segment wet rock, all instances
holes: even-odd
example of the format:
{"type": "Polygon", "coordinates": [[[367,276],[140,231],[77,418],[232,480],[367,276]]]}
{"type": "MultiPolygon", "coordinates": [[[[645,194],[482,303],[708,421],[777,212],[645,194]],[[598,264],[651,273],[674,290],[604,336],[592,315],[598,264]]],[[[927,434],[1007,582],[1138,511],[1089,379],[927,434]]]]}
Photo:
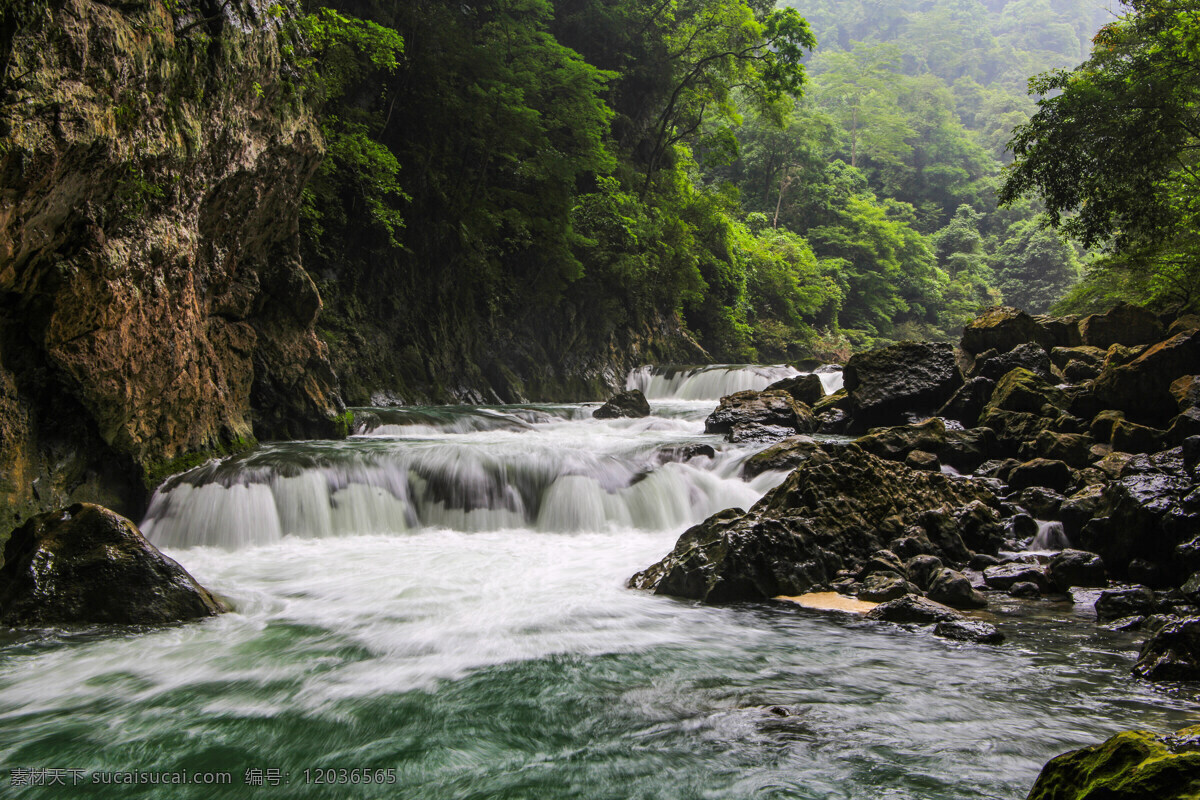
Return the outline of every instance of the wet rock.
{"type": "Polygon", "coordinates": [[[937,534],[931,545],[966,549],[963,544],[944,534],[938,514],[949,517],[949,527],[956,528],[953,517],[940,509],[957,509],[977,500],[992,507],[998,502],[990,490],[976,482],[908,469],[899,463],[882,460],[851,444],[834,451],[827,463],[804,462],[748,512],[733,510],[720,513],[683,533],[670,555],[632,578],[630,585],[660,593],[717,602],[771,598],[780,595],[797,595],[828,584],[841,569],[857,567],[913,526],[924,536],[929,529],[937,534]]]}
{"type": "Polygon", "coordinates": [[[850,399],[847,389],[843,388],[827,396],[812,405],[812,411],[816,414],[821,414],[836,410],[847,411],[850,407],[850,399]]]}
{"type": "Polygon", "coordinates": [[[1097,366],[1077,360],[1073,360],[1066,365],[1062,370],[1065,380],[1072,384],[1078,384],[1093,380],[1100,374],[1100,370],[1097,366]]]}
{"type": "Polygon", "coordinates": [[[1044,333],[1044,344],[1055,349],[1072,348],[1081,346],[1082,340],[1079,328],[1081,317],[1077,315],[1066,315],[1059,317],[1055,317],[1047,315],[1034,315],[1034,319],[1044,333]]]}
{"type": "Polygon", "coordinates": [[[1065,501],[1063,495],[1040,486],[1033,486],[1021,490],[1012,500],[1027,511],[1036,519],[1057,519],[1058,512],[1065,501]]]}
{"type": "Polygon", "coordinates": [[[1000,644],[1007,638],[991,624],[976,620],[960,619],[940,622],[935,625],[933,632],[937,636],[954,640],[985,644],[1000,644]]]}
{"type": "Polygon", "coordinates": [[[1125,419],[1119,419],[1114,423],[1110,441],[1114,450],[1131,453],[1152,453],[1162,449],[1165,437],[1164,431],[1135,423],[1125,419]]]}
{"type": "Polygon", "coordinates": [[[913,624],[931,624],[961,620],[965,618],[959,612],[945,605],[914,594],[910,594],[882,604],[867,613],[864,618],[871,620],[913,624]]]}
{"type": "Polygon", "coordinates": [[[897,574],[893,573],[875,573],[866,577],[858,594],[859,599],[874,602],[886,602],[919,591],[917,588],[897,574]]]}
{"type": "MultiPolygon", "coordinates": [[[[908,560],[921,555],[931,555],[936,549],[928,539],[923,536],[901,536],[894,539],[888,544],[888,548],[905,561],[907,567],[908,560]]],[[[1200,542],[1197,547],[1200,549],[1200,542]]]]}
{"type": "Polygon", "coordinates": [[[843,409],[831,409],[821,413],[816,416],[817,426],[818,424],[817,432],[825,434],[840,434],[844,433],[849,429],[850,421],[848,414],[843,409]]]}
{"type": "Polygon", "coordinates": [[[859,429],[905,422],[904,414],[932,412],[943,405],[963,381],[950,344],[921,342],[903,342],[898,344],[853,356],[846,365],[844,372],[845,387],[849,394],[851,404],[850,415],[859,429]]]}
{"type": "Polygon", "coordinates": [[[658,463],[685,462],[695,458],[715,458],[717,451],[709,444],[694,444],[681,446],[665,447],[659,450],[657,457],[658,463]]]}
{"type": "Polygon", "coordinates": [[[798,402],[810,406],[814,405],[825,397],[825,392],[820,378],[815,374],[807,374],[780,380],[768,386],[765,391],[773,391],[778,390],[787,392],[798,402]]]}
{"type": "Polygon", "coordinates": [[[1052,363],[1060,369],[1064,370],[1072,362],[1077,362],[1100,370],[1106,354],[1106,349],[1086,346],[1077,346],[1075,347],[1056,347],[1051,350],[1049,355],[1052,363]]]}
{"type": "MultiPolygon", "coordinates": [[[[1007,373],[999,380],[995,389],[985,408],[984,417],[994,411],[1006,411],[1028,413],[1044,416],[1055,416],[1066,408],[1066,398],[1063,393],[1048,382],[1026,369],[1018,368],[1007,373]]],[[[981,424],[985,424],[981,418],[981,424]]]]}
{"type": "Polygon", "coordinates": [[[1015,459],[1009,458],[1004,459],[992,459],[983,463],[976,469],[974,473],[976,477],[1003,480],[1015,467],[1019,466],[1021,462],[1015,459]]]}
{"type": "Polygon", "coordinates": [[[1147,309],[1125,303],[1121,303],[1104,313],[1087,316],[1080,323],[1081,338],[1084,345],[1101,348],[1107,348],[1114,344],[1129,346],[1151,344],[1164,338],[1165,330],[1155,315],[1147,309]]]}
{"type": "Polygon", "coordinates": [[[1089,427],[1089,433],[1096,441],[1110,443],[1112,439],[1113,430],[1118,423],[1124,420],[1124,412],[1110,409],[1102,411],[1095,415],[1089,427]]]}
{"type": "Polygon", "coordinates": [[[593,412],[593,417],[599,419],[630,418],[641,418],[649,416],[652,410],[643,392],[636,388],[613,396],[599,408],[593,412]]]}
{"type": "Polygon", "coordinates": [[[1008,590],[1008,593],[1014,597],[1030,599],[1036,599],[1041,597],[1042,593],[1037,583],[1030,581],[1024,581],[1013,584],[1008,590]]]}
{"type": "Polygon", "coordinates": [[[987,568],[1001,563],[1000,559],[996,556],[984,553],[976,553],[971,559],[969,563],[969,569],[981,572],[987,568]]]}
{"type": "Polygon", "coordinates": [[[903,461],[909,453],[915,450],[934,452],[941,450],[945,445],[947,433],[944,422],[940,418],[934,417],[918,424],[873,429],[863,436],[855,440],[855,444],[874,455],[892,460],[903,461]]]}
{"type": "Polygon", "coordinates": [[[1019,489],[1030,487],[1045,487],[1061,493],[1067,490],[1075,480],[1070,468],[1065,462],[1051,459],[1038,458],[1023,463],[1014,468],[1008,476],[1007,481],[1012,488],[1019,489]]]}
{"type": "Polygon", "coordinates": [[[1079,550],[1070,549],[1064,550],[1052,557],[1046,569],[1046,577],[1051,587],[1061,592],[1066,592],[1072,587],[1102,587],[1106,585],[1106,572],[1103,561],[1097,554],[1079,550]]]}
{"type": "Polygon", "coordinates": [[[1133,460],[1134,456],[1133,454],[1114,451],[1106,455],[1092,465],[1104,473],[1111,479],[1120,477],[1128,463],[1133,460]]]}
{"type": "Polygon", "coordinates": [[[786,391],[769,391],[757,392],[748,390],[721,398],[718,408],[705,420],[705,432],[732,434],[735,426],[741,426],[744,436],[750,436],[756,430],[761,432],[765,427],[786,430],[785,436],[811,432],[816,428],[815,419],[810,409],[797,403],[786,391]]]}
{"type": "Polygon", "coordinates": [[[1048,381],[1053,381],[1050,356],[1040,345],[1032,343],[1024,343],[1007,352],[1003,352],[981,361],[977,359],[972,377],[981,377],[997,381],[1012,370],[1018,368],[1023,368],[1048,381]]]}
{"type": "Polygon", "coordinates": [[[1026,800],[1189,800],[1200,794],[1200,725],[1160,737],[1148,731],[1129,731],[1120,733],[1101,744],[1066,753],[1051,760],[1043,767],[1026,800]]]}
{"type": "Polygon", "coordinates": [[[996,435],[992,429],[984,427],[977,427],[964,430],[947,430],[944,445],[936,453],[941,461],[964,474],[972,473],[997,451],[998,443],[996,435]]]}
{"type": "Polygon", "coordinates": [[[954,516],[958,534],[971,553],[996,553],[1002,545],[1005,531],[1004,526],[997,511],[981,502],[975,501],[955,511],[954,516]]]}
{"type": "Polygon", "coordinates": [[[1200,405],[1200,375],[1187,375],[1177,379],[1171,383],[1168,390],[1175,401],[1180,412],[1200,405]]]}
{"type": "Polygon", "coordinates": [[[941,466],[937,456],[933,454],[920,450],[912,450],[905,459],[905,464],[911,468],[918,470],[933,472],[939,472],[941,466]]]}
{"type": "Polygon", "coordinates": [[[1200,407],[1191,407],[1171,420],[1164,437],[1167,444],[1174,445],[1180,445],[1186,440],[1194,436],[1200,436],[1200,407]]]}
{"type": "Polygon", "coordinates": [[[931,509],[918,514],[914,525],[909,526],[904,532],[929,540],[934,546],[934,553],[940,555],[946,562],[962,564],[969,560],[971,553],[962,538],[958,520],[952,513],[941,509],[931,509]]]}
{"type": "Polygon", "coordinates": [[[771,446],[750,457],[743,465],[742,473],[745,478],[752,478],[767,471],[790,470],[801,464],[814,459],[820,461],[830,459],[824,447],[809,436],[800,435],[790,437],[771,446]]]}
{"type": "Polygon", "coordinates": [[[1178,405],[1169,388],[1180,377],[1195,373],[1196,364],[1200,362],[1200,330],[1182,333],[1148,348],[1132,362],[1118,366],[1107,366],[1093,384],[1095,396],[1108,407],[1124,411],[1130,418],[1144,422],[1165,421],[1177,413],[1178,405]]]}
{"type": "Polygon", "coordinates": [[[920,554],[910,557],[904,564],[905,570],[910,579],[922,590],[926,590],[944,567],[943,562],[935,556],[924,554],[920,554]]]}
{"type": "MultiPolygon", "coordinates": [[[[1136,665],[1133,670],[1135,677],[1152,681],[1189,681],[1200,680],[1200,618],[1189,618],[1170,623],[1159,630],[1144,642],[1136,665]]],[[[1200,792],[1200,725],[1194,729],[1197,737],[1196,767],[1193,774],[1196,790],[1200,792]]]]}
{"type": "Polygon", "coordinates": [[[1106,590],[1101,593],[1095,604],[1098,621],[1105,622],[1128,616],[1153,614],[1157,609],[1157,600],[1148,586],[1132,586],[1106,590]]]}
{"type": "Polygon", "coordinates": [[[875,572],[890,572],[900,576],[906,576],[907,572],[900,558],[893,551],[886,549],[881,549],[868,558],[861,569],[859,577],[863,577],[875,572]]]}
{"type": "Polygon", "coordinates": [[[971,378],[958,388],[937,412],[937,416],[956,420],[966,425],[975,425],[995,388],[996,381],[986,377],[976,377],[971,378]]]}
{"type": "Polygon", "coordinates": [[[1036,536],[1039,529],[1039,525],[1036,519],[1026,513],[1019,513],[1013,515],[1009,520],[1008,527],[1008,531],[1014,539],[1021,540],[1030,539],[1036,536]]]}
{"type": "Polygon", "coordinates": [[[964,327],[962,339],[962,349],[973,355],[979,354],[991,349],[1004,353],[1022,344],[1043,342],[1047,337],[1041,326],[1026,312],[1010,307],[992,307],[964,327]]]}
{"type": "Polygon", "coordinates": [[[795,434],[795,428],[751,422],[734,424],[727,435],[727,440],[732,443],[751,444],[764,444],[778,442],[795,434]]]}
{"type": "Polygon", "coordinates": [[[1018,452],[1020,457],[1026,460],[1040,458],[1063,461],[1073,468],[1079,469],[1088,465],[1091,460],[1091,448],[1096,442],[1089,436],[1081,434],[1060,433],[1049,429],[1038,433],[1035,439],[1021,445],[1018,452]]]}
{"type": "Polygon", "coordinates": [[[1026,582],[1032,582],[1042,590],[1049,589],[1049,583],[1045,574],[1045,568],[1039,565],[1022,563],[1009,563],[985,568],[983,574],[985,583],[990,588],[1006,591],[1010,590],[1015,584],[1026,582]]]}
{"type": "Polygon", "coordinates": [[[199,584],[181,566],[151,545],[132,522],[98,505],[78,504],[34,517],[12,533],[4,547],[0,579],[0,624],[17,627],[69,624],[161,624],[212,616],[229,609],[199,584]]]}
{"type": "Polygon", "coordinates": [[[927,590],[927,595],[930,599],[951,607],[960,609],[981,608],[986,607],[987,602],[983,595],[975,590],[969,578],[959,572],[949,569],[941,569],[933,579],[927,590]]]}

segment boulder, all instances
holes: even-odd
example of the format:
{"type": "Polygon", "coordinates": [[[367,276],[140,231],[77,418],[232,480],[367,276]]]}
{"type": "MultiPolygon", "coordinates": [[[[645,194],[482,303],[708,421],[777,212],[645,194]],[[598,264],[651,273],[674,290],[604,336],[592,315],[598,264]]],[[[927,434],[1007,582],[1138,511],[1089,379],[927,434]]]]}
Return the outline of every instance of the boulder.
{"type": "MultiPolygon", "coordinates": [[[[1061,391],[1027,369],[1017,368],[1007,373],[999,380],[995,389],[984,410],[985,416],[994,411],[1006,411],[1030,413],[1042,416],[1056,416],[1067,407],[1066,396],[1061,391]]],[[[985,424],[982,418],[979,423],[985,424]]]]}
{"type": "Polygon", "coordinates": [[[928,598],[953,608],[964,609],[986,607],[987,602],[981,593],[975,590],[969,578],[959,572],[949,569],[941,569],[931,582],[927,590],[928,598]]]}
{"type": "Polygon", "coordinates": [[[919,591],[918,589],[899,575],[892,573],[875,573],[866,577],[858,594],[858,599],[874,602],[886,602],[919,591]]]}
{"type": "Polygon", "coordinates": [[[1014,496],[1009,499],[1025,510],[1033,517],[1040,520],[1057,519],[1059,511],[1065,499],[1063,495],[1041,486],[1032,486],[1023,489],[1014,496]]]}
{"type": "Polygon", "coordinates": [[[816,423],[811,409],[796,402],[791,395],[783,391],[767,391],[759,392],[748,390],[723,397],[715,411],[705,421],[705,432],[732,434],[735,426],[741,426],[744,433],[765,427],[786,430],[788,435],[811,432],[815,429],[816,423]]]}
{"type": "Polygon", "coordinates": [[[1085,487],[1066,498],[1059,508],[1058,517],[1062,522],[1065,532],[1069,538],[1074,539],[1085,525],[1093,516],[1100,505],[1103,490],[1107,482],[1104,480],[1085,487]]]}
{"type": "Polygon", "coordinates": [[[796,432],[794,428],[777,425],[749,422],[734,424],[726,437],[729,442],[747,444],[764,444],[773,443],[793,436],[796,432]]]}
{"type": "Polygon", "coordinates": [[[1183,412],[1190,408],[1200,406],[1200,375],[1185,375],[1172,382],[1168,388],[1171,395],[1177,404],[1178,410],[1183,412]]]}
{"type": "Polygon", "coordinates": [[[630,418],[641,418],[649,416],[652,410],[643,392],[636,388],[613,396],[599,408],[593,412],[593,417],[599,419],[630,418]]]}
{"type": "Polygon", "coordinates": [[[1071,348],[1081,346],[1082,340],[1079,325],[1081,318],[1076,315],[1067,315],[1060,317],[1054,317],[1047,315],[1034,315],[1034,319],[1043,332],[1042,340],[1047,346],[1055,348],[1071,348]]]}
{"type": "Polygon", "coordinates": [[[815,374],[806,374],[783,379],[766,387],[766,391],[773,391],[778,390],[787,392],[798,402],[811,406],[823,399],[826,395],[820,378],[815,374]]]}
{"type": "Polygon", "coordinates": [[[914,624],[932,624],[960,620],[964,618],[962,614],[947,606],[917,595],[911,594],[882,604],[866,613],[865,618],[870,620],[914,624]]]}
{"type": "Polygon", "coordinates": [[[988,587],[1004,591],[1008,590],[1016,584],[1026,582],[1035,583],[1041,590],[1049,589],[1049,583],[1045,574],[1045,568],[1037,564],[1019,563],[1007,563],[988,567],[983,572],[984,580],[988,587]]]}
{"type": "Polygon", "coordinates": [[[1104,410],[1095,415],[1089,427],[1089,432],[1093,439],[1098,442],[1111,443],[1113,430],[1118,422],[1124,420],[1124,412],[1116,410],[1104,410]]]}
{"type": "Polygon", "coordinates": [[[1157,602],[1153,593],[1148,586],[1140,585],[1106,590],[1102,592],[1095,603],[1098,622],[1105,622],[1130,616],[1153,614],[1157,608],[1157,602]]]}
{"type": "Polygon", "coordinates": [[[1106,573],[1102,559],[1097,554],[1079,550],[1066,549],[1052,557],[1046,569],[1046,577],[1051,587],[1060,592],[1065,592],[1072,587],[1102,587],[1106,585],[1106,573]]]}
{"type": "Polygon", "coordinates": [[[1114,450],[1133,454],[1156,452],[1161,449],[1165,441],[1165,431],[1132,422],[1127,419],[1119,419],[1114,422],[1109,440],[1114,450]]]}
{"type": "Polygon", "coordinates": [[[907,576],[923,591],[928,588],[944,567],[943,562],[935,556],[923,554],[911,556],[904,564],[907,576]]]}
{"type": "Polygon", "coordinates": [[[1043,343],[1047,338],[1047,334],[1034,318],[1025,312],[1011,307],[992,307],[964,327],[961,345],[966,352],[975,355],[991,349],[1004,353],[1024,343],[1043,343]]]}
{"type": "Polygon", "coordinates": [[[1163,437],[1168,445],[1181,445],[1189,438],[1200,435],[1200,407],[1191,407],[1172,419],[1163,437]]]}
{"type": "Polygon", "coordinates": [[[920,424],[871,429],[866,435],[855,440],[855,444],[874,455],[892,460],[903,461],[911,451],[918,450],[935,453],[944,447],[947,433],[943,420],[937,417],[933,417],[920,424]]]}
{"type": "Polygon", "coordinates": [[[1148,731],[1128,731],[1117,734],[1101,744],[1066,753],[1051,760],[1043,767],[1026,800],[1194,800],[1200,793],[1200,726],[1194,726],[1163,737],[1148,731]]]}
{"type": "Polygon", "coordinates": [[[821,414],[837,410],[845,412],[850,408],[850,401],[849,394],[844,387],[831,394],[826,396],[812,405],[812,410],[814,414],[821,414]]]}
{"type": "Polygon", "coordinates": [[[65,624],[162,624],[213,616],[229,608],[198,583],[180,565],[157,550],[129,520],[99,506],[82,503],[31,518],[11,534],[3,549],[3,565],[0,569],[0,624],[15,627],[50,626],[65,624]]]}
{"type": "Polygon", "coordinates": [[[964,430],[946,430],[945,445],[935,453],[941,462],[946,464],[964,474],[972,473],[997,451],[998,440],[995,431],[986,427],[977,427],[964,430]]]}
{"type": "Polygon", "coordinates": [[[1200,315],[1194,314],[1185,314],[1173,321],[1167,329],[1167,336],[1170,337],[1180,333],[1200,329],[1200,315]]]}
{"type": "Polygon", "coordinates": [[[909,467],[914,469],[932,472],[939,472],[941,468],[937,455],[921,450],[914,450],[909,453],[904,462],[909,467]]]}
{"type": "Polygon", "coordinates": [[[1154,343],[1164,338],[1165,331],[1155,314],[1144,308],[1124,303],[1120,303],[1105,313],[1088,315],[1080,323],[1081,340],[1084,345],[1101,348],[1107,348],[1114,344],[1133,346],[1154,343]]]}
{"type": "Polygon", "coordinates": [[[1050,359],[1054,365],[1063,370],[1072,362],[1077,362],[1100,369],[1103,364],[1106,353],[1106,349],[1084,346],[1075,347],[1055,347],[1050,352],[1050,359]]]}
{"type": "MultiPolygon", "coordinates": [[[[1200,681],[1200,618],[1193,617],[1166,624],[1143,643],[1138,660],[1133,670],[1135,677],[1152,681],[1200,681]]],[[[1197,791],[1200,792],[1200,753],[1197,753],[1197,791]]],[[[1200,726],[1196,726],[1197,738],[1200,739],[1200,726]]]]}
{"type": "Polygon", "coordinates": [[[743,477],[749,479],[768,471],[789,471],[801,464],[811,460],[826,461],[830,458],[824,447],[809,436],[799,435],[790,437],[768,447],[747,459],[742,468],[743,477]]]}
{"type": "Polygon", "coordinates": [[[1042,458],[1036,458],[1020,464],[1009,473],[1007,481],[1011,488],[1018,490],[1036,486],[1048,488],[1060,493],[1065,492],[1074,481],[1074,476],[1069,466],[1064,461],[1042,458]]]}
{"type": "Polygon", "coordinates": [[[996,554],[1003,543],[1005,529],[998,512],[994,509],[976,500],[955,511],[954,516],[958,534],[970,552],[975,554],[986,553],[996,554]]]}
{"type": "Polygon", "coordinates": [[[1099,367],[1077,360],[1073,360],[1066,365],[1062,370],[1063,376],[1068,383],[1075,384],[1079,384],[1094,380],[1100,373],[1099,367]]]}
{"type": "Polygon", "coordinates": [[[960,619],[938,622],[935,626],[933,632],[936,636],[956,640],[984,644],[1000,644],[1007,638],[991,624],[977,620],[960,619]]]}
{"type": "Polygon", "coordinates": [[[1030,581],[1023,581],[1014,584],[1008,588],[1008,592],[1011,596],[1015,597],[1031,599],[1041,598],[1042,592],[1037,583],[1030,581]]]}
{"type": "Polygon", "coordinates": [[[816,415],[817,424],[819,433],[828,434],[843,434],[848,430],[851,421],[846,411],[838,408],[834,408],[820,413],[816,415]]]}
{"type": "Polygon", "coordinates": [[[1063,461],[1073,468],[1079,469],[1088,465],[1091,460],[1091,448],[1096,442],[1089,435],[1061,433],[1049,430],[1039,432],[1033,440],[1023,443],[1018,451],[1020,457],[1027,460],[1040,458],[1063,461]]]}
{"type": "Polygon", "coordinates": [[[1001,353],[983,360],[977,360],[972,376],[998,380],[1012,370],[1018,368],[1027,369],[1047,381],[1053,380],[1050,357],[1040,345],[1032,343],[1023,343],[1009,351],[1001,353]]]}
{"type": "Polygon", "coordinates": [[[967,425],[974,425],[979,419],[996,386],[996,381],[985,377],[973,377],[968,380],[954,392],[944,405],[937,412],[937,416],[955,420],[967,425]]]}
{"type": "Polygon", "coordinates": [[[1178,413],[1178,402],[1171,392],[1171,385],[1181,377],[1195,373],[1197,365],[1200,361],[1200,329],[1182,333],[1151,346],[1130,362],[1119,366],[1106,366],[1093,385],[1094,394],[1106,407],[1120,410],[1133,419],[1151,423],[1164,421],[1178,413]]]}
{"type": "Polygon", "coordinates": [[[875,426],[902,423],[906,414],[931,413],[942,406],[962,383],[962,377],[957,366],[952,346],[944,343],[903,342],[898,344],[855,355],[848,361],[844,370],[844,384],[850,399],[850,414],[857,428],[864,429],[875,426]]]}
{"type": "Polygon", "coordinates": [[[956,523],[946,511],[963,507],[974,501],[993,507],[999,504],[992,492],[980,482],[913,470],[895,462],[882,460],[851,444],[831,452],[829,461],[802,463],[748,512],[735,509],[722,512],[686,531],[665,558],[631,578],[630,586],[715,603],[798,595],[829,584],[841,569],[856,569],[912,527],[929,540],[935,556],[946,550],[966,552],[960,538],[947,536],[939,514],[956,523]]]}

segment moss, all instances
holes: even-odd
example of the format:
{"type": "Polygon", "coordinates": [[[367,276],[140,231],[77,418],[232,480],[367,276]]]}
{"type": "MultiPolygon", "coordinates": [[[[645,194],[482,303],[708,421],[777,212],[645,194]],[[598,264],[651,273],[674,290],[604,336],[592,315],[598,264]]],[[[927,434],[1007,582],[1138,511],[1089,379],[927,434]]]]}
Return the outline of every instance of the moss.
{"type": "Polygon", "coordinates": [[[1153,797],[1157,800],[1197,800],[1200,796],[1200,726],[1193,726],[1165,738],[1146,731],[1128,731],[1120,733],[1101,744],[1061,755],[1047,763],[1028,796],[1028,800],[1133,800],[1153,797]]]}
{"type": "Polygon", "coordinates": [[[347,409],[344,413],[332,416],[332,420],[335,426],[336,438],[344,438],[348,436],[353,432],[355,420],[354,413],[347,409]]]}
{"type": "Polygon", "coordinates": [[[219,443],[215,447],[183,454],[168,460],[151,463],[143,466],[143,481],[146,488],[152,490],[162,483],[168,477],[191,469],[215,459],[226,457],[247,451],[258,446],[257,439],[251,437],[238,437],[227,443],[219,443]]]}

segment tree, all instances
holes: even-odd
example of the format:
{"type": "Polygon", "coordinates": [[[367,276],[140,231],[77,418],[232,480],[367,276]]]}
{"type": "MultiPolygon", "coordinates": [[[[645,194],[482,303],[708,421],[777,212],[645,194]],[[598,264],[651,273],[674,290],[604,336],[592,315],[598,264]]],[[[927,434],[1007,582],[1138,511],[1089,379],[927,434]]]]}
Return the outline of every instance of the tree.
{"type": "Polygon", "coordinates": [[[1200,298],[1200,111],[1200,0],[1129,0],[1130,13],[1098,32],[1090,59],[1074,70],[1049,72],[1030,82],[1033,90],[1043,95],[1034,118],[1016,130],[1010,145],[1016,157],[1001,193],[1002,202],[1012,202],[1025,195],[1041,196],[1051,225],[1067,232],[1087,246],[1100,246],[1110,255],[1105,268],[1129,271],[1149,286],[1148,295],[1178,307],[1194,307],[1200,298]]]}
{"type": "Polygon", "coordinates": [[[1030,313],[1044,313],[1067,293],[1080,278],[1080,265],[1073,248],[1057,233],[1039,224],[1037,220],[1023,220],[1013,224],[1008,236],[997,249],[993,262],[1005,303],[1025,310],[1030,313]]]}

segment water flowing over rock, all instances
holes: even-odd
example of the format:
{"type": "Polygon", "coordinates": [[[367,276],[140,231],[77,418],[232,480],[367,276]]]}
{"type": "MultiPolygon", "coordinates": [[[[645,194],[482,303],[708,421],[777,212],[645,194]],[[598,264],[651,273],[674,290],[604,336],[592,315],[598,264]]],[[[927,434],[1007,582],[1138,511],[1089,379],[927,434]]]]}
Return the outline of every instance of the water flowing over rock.
{"type": "MultiPolygon", "coordinates": [[[[762,391],[778,381],[799,376],[801,372],[791,367],[783,366],[713,365],[698,367],[647,366],[631,371],[626,380],[626,389],[640,389],[649,400],[677,399],[682,400],[718,400],[725,396],[744,391],[762,391]]],[[[824,382],[828,379],[830,385],[840,382],[840,373],[818,378],[824,382]]],[[[830,393],[836,389],[827,389],[830,393]]]]}
{"type": "MultiPolygon", "coordinates": [[[[1193,617],[1169,623],[1153,634],[1143,645],[1133,672],[1136,677],[1152,681],[1191,681],[1200,680],[1200,618],[1193,617]]],[[[1200,760],[1196,766],[1200,771],[1200,760]]]]}
{"type": "Polygon", "coordinates": [[[102,507],[79,503],[66,509],[33,517],[12,533],[4,548],[0,577],[0,624],[25,627],[70,624],[161,624],[211,616],[229,610],[180,566],[147,542],[132,522],[102,507]]]}
{"type": "Polygon", "coordinates": [[[620,393],[611,398],[602,406],[593,413],[593,417],[598,419],[627,418],[642,418],[650,415],[651,409],[646,397],[640,390],[635,389],[620,393]]]}
{"type": "Polygon", "coordinates": [[[862,563],[891,540],[910,531],[927,542],[930,553],[953,551],[944,560],[955,561],[967,551],[953,529],[957,523],[946,513],[977,501],[993,507],[997,502],[991,491],[979,482],[913,470],[897,463],[884,461],[852,445],[839,449],[829,462],[802,464],[749,511],[727,510],[684,532],[668,557],[631,578],[630,586],[715,603],[798,595],[829,584],[839,570],[862,563]]]}
{"type": "Polygon", "coordinates": [[[1149,731],[1124,731],[1101,744],[1066,753],[1051,760],[1044,767],[1026,800],[1152,800],[1190,800],[1200,794],[1200,726],[1193,726],[1162,737],[1149,731]]]}
{"type": "Polygon", "coordinates": [[[952,346],[946,343],[903,342],[898,344],[853,356],[845,366],[844,378],[850,401],[850,414],[856,427],[861,430],[876,426],[904,423],[906,414],[931,414],[947,402],[962,382],[952,346]]]}

